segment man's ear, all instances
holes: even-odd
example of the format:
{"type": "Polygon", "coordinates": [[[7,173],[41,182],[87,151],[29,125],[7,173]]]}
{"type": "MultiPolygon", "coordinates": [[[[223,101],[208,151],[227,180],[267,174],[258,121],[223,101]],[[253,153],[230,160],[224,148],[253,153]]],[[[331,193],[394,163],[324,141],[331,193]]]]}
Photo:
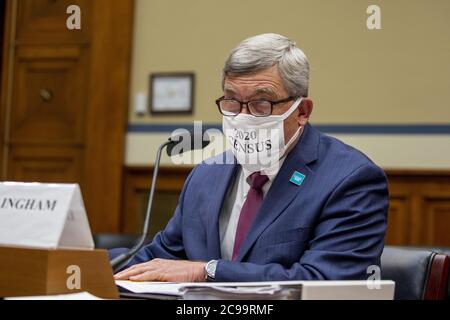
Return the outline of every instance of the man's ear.
{"type": "Polygon", "coordinates": [[[311,114],[313,110],[313,100],[308,97],[304,97],[299,107],[298,122],[300,126],[305,126],[309,120],[311,114]]]}

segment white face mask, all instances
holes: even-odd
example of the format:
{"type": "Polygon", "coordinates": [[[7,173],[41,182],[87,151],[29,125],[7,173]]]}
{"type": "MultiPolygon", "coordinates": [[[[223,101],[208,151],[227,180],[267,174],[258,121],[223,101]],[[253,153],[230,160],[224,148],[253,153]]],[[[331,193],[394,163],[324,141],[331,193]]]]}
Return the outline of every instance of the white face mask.
{"type": "Polygon", "coordinates": [[[265,168],[270,168],[279,165],[279,160],[285,155],[286,151],[290,146],[298,137],[301,131],[302,127],[299,128],[289,141],[285,144],[284,133],[284,121],[297,109],[303,98],[298,98],[287,112],[282,115],[275,115],[264,117],[256,117],[252,115],[239,113],[237,116],[223,116],[223,131],[234,155],[239,163],[247,170],[251,172],[255,172],[260,171],[265,168]]]}

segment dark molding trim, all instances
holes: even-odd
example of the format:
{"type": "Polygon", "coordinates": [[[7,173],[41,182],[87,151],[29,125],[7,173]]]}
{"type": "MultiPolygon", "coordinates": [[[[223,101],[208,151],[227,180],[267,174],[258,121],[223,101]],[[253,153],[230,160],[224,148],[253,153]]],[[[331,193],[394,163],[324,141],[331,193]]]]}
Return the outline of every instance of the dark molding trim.
{"type": "MultiPolygon", "coordinates": [[[[319,124],[313,126],[320,131],[329,134],[341,134],[372,135],[450,135],[450,124],[368,124],[319,124]]],[[[168,123],[166,124],[128,124],[128,133],[170,133],[177,129],[184,128],[192,131],[194,127],[193,123],[168,123]]],[[[214,129],[221,130],[221,124],[202,124],[203,130],[214,129]]]]}

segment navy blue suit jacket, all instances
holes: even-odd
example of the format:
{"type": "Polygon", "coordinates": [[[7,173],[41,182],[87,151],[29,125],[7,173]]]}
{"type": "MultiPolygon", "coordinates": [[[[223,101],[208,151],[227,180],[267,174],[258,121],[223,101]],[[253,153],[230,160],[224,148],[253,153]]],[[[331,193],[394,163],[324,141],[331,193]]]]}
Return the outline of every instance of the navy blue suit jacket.
{"type": "MultiPolygon", "coordinates": [[[[237,172],[238,164],[201,164],[194,168],[185,182],[176,211],[164,230],[156,235],[152,242],[142,249],[128,265],[144,262],[156,258],[193,260],[200,261],[219,260],[216,272],[216,281],[320,280],[327,279],[368,279],[367,268],[371,265],[379,265],[384,242],[387,221],[388,201],[387,181],[384,172],[362,153],[334,138],[324,135],[308,124],[301,138],[287,157],[266,196],[246,239],[241,247],[236,263],[221,259],[219,232],[219,216],[226,193],[237,172]],[[296,170],[307,177],[300,186],[289,181],[296,170]]],[[[228,151],[214,160],[233,157],[228,151]]]]}

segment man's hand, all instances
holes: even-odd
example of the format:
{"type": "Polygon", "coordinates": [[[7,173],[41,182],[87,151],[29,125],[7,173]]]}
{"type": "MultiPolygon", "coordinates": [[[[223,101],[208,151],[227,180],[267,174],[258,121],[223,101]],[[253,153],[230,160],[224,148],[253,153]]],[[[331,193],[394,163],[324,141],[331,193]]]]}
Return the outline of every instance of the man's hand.
{"type": "Polygon", "coordinates": [[[151,260],[151,261],[131,266],[131,267],[118,273],[114,276],[115,280],[147,281],[176,282],[201,282],[205,281],[205,270],[206,262],[198,262],[174,260],[156,259],[151,260]]]}

